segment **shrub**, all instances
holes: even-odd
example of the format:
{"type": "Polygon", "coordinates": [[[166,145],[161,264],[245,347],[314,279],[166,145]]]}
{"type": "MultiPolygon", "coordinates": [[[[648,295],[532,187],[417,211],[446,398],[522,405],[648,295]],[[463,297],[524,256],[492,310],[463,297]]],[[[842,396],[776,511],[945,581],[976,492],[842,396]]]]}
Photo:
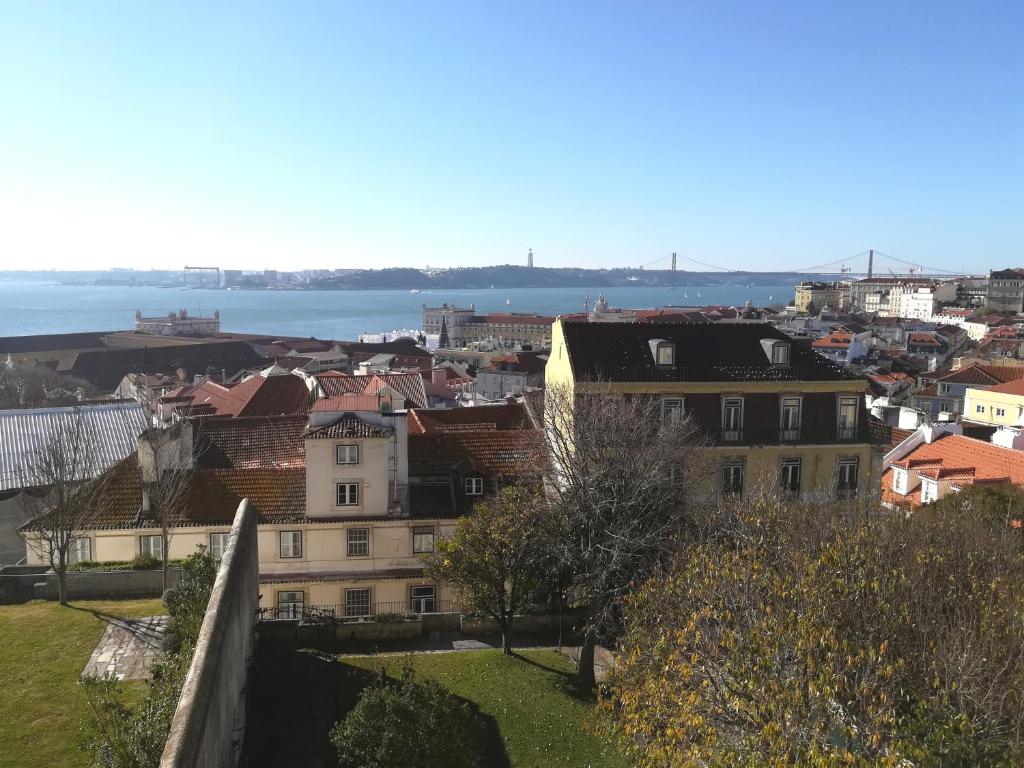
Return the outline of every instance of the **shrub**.
{"type": "Polygon", "coordinates": [[[474,716],[467,705],[461,702],[435,681],[416,681],[411,667],[406,666],[398,680],[387,680],[382,669],[380,681],[362,692],[358,702],[344,720],[336,724],[330,734],[343,768],[472,768],[479,765],[473,742],[474,716]]]}

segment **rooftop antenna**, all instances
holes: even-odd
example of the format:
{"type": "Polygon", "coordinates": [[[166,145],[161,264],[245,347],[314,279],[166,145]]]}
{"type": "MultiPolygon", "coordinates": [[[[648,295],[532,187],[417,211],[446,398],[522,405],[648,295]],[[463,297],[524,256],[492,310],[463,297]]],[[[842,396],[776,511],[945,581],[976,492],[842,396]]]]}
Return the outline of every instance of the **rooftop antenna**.
{"type": "Polygon", "coordinates": [[[528,252],[528,261],[527,265],[529,269],[534,267],[532,248],[530,248],[528,252]]]}

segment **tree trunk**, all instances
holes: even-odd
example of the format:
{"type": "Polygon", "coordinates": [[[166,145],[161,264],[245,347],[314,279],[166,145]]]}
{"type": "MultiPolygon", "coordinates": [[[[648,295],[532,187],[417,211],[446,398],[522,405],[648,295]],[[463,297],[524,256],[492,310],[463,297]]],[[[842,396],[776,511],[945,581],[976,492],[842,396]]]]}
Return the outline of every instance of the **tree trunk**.
{"type": "Polygon", "coordinates": [[[65,607],[68,603],[66,575],[66,570],[62,568],[57,571],[59,604],[65,607]]]}
{"type": "Polygon", "coordinates": [[[502,636],[502,652],[506,655],[513,655],[512,643],[511,622],[511,618],[503,618],[500,623],[500,627],[502,636]]]}
{"type": "Polygon", "coordinates": [[[592,632],[588,631],[584,634],[580,648],[577,675],[577,682],[580,687],[585,690],[590,690],[595,687],[596,683],[594,664],[595,650],[595,639],[592,632]]]}
{"type": "Polygon", "coordinates": [[[165,593],[168,589],[168,563],[169,559],[167,530],[165,525],[162,532],[162,593],[165,593]]]}

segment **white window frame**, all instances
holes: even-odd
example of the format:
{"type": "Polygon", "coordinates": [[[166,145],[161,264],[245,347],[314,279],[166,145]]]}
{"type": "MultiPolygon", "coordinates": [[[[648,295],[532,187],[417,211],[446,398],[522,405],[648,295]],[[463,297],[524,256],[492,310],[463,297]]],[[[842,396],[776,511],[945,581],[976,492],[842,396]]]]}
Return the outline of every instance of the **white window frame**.
{"type": "Polygon", "coordinates": [[[995,411],[995,416],[998,417],[1003,417],[1007,414],[1006,413],[1004,408],[996,408],[995,411]]]}
{"type": "Polygon", "coordinates": [[[857,396],[851,395],[843,395],[838,397],[837,402],[837,432],[840,440],[851,440],[856,437],[859,417],[859,400],[857,396]],[[852,408],[853,418],[852,423],[843,425],[844,407],[852,408]]]}
{"type": "Polygon", "coordinates": [[[902,495],[906,495],[908,486],[909,477],[907,471],[897,467],[893,467],[892,488],[893,491],[902,495]]]}
{"type": "Polygon", "coordinates": [[[975,412],[978,413],[982,413],[982,415],[985,411],[985,406],[980,404],[976,404],[976,408],[975,412]]]}
{"type": "Polygon", "coordinates": [[[359,464],[360,456],[360,446],[357,444],[336,444],[335,449],[335,461],[336,465],[354,465],[359,464]]]}
{"type": "Polygon", "coordinates": [[[787,395],[780,398],[780,439],[784,441],[794,441],[799,439],[801,430],[802,420],[802,397],[787,395]],[[795,420],[790,420],[787,424],[787,406],[793,406],[795,403],[795,420]]]}
{"type": "Polygon", "coordinates": [[[470,476],[464,478],[464,489],[465,495],[472,496],[482,496],[484,492],[484,479],[480,476],[470,476]]]}
{"type": "Polygon", "coordinates": [[[299,619],[304,615],[305,598],[305,594],[303,590],[287,590],[277,592],[276,597],[277,606],[276,607],[278,619],[299,619]]]}
{"type": "Polygon", "coordinates": [[[787,457],[780,460],[780,472],[779,481],[780,487],[784,493],[799,495],[802,488],[802,458],[796,457],[787,457]],[[796,471],[796,485],[795,489],[790,481],[794,467],[796,471]]]}
{"type": "Polygon", "coordinates": [[[208,553],[217,560],[221,560],[227,548],[230,535],[230,532],[211,532],[208,538],[208,553]]]}
{"type": "Polygon", "coordinates": [[[369,557],[371,553],[370,548],[370,528],[350,528],[346,529],[346,557],[369,557]]]}
{"type": "Polygon", "coordinates": [[[141,557],[152,557],[158,560],[162,560],[163,556],[163,540],[161,534],[147,534],[139,536],[139,552],[141,557]]]}
{"type": "Polygon", "coordinates": [[[288,529],[279,531],[279,557],[282,559],[301,559],[303,556],[303,530],[288,529]]]}
{"type": "Polygon", "coordinates": [[[742,439],[745,403],[743,397],[736,396],[722,397],[721,413],[722,441],[738,441],[742,439]],[[738,414],[735,424],[729,425],[727,422],[727,413],[734,412],[738,414]]]}
{"type": "Polygon", "coordinates": [[[841,498],[850,498],[856,495],[859,489],[859,457],[840,457],[837,463],[837,495],[841,498]],[[853,476],[851,484],[850,480],[851,469],[853,476]]]}
{"type": "Polygon", "coordinates": [[[663,423],[674,425],[682,421],[684,413],[685,401],[683,397],[662,397],[661,402],[661,415],[663,423]]]}
{"type": "Polygon", "coordinates": [[[373,606],[371,588],[367,587],[361,587],[359,588],[345,588],[343,595],[344,600],[343,609],[345,617],[359,617],[372,615],[373,606]],[[360,610],[365,604],[365,611],[360,610]],[[353,599],[358,595],[360,599],[353,599]],[[362,599],[365,594],[365,600],[362,599]]]}
{"type": "Polygon", "coordinates": [[[72,564],[90,561],[92,560],[91,546],[92,546],[91,538],[87,536],[75,537],[70,543],[68,549],[68,563],[72,564]]]}
{"type": "Polygon", "coordinates": [[[771,361],[773,365],[788,365],[790,361],[790,345],[785,343],[780,343],[772,346],[771,361]]]}
{"type": "Polygon", "coordinates": [[[938,483],[930,478],[921,477],[921,503],[929,503],[933,501],[937,501],[939,497],[939,492],[938,483]]]}
{"type": "Polygon", "coordinates": [[[359,506],[360,492],[359,482],[353,481],[345,481],[343,482],[336,482],[336,506],[342,507],[355,506],[359,506]]]}
{"type": "Polygon", "coordinates": [[[671,342],[659,342],[656,347],[656,364],[660,367],[675,366],[675,344],[671,342]]]}
{"type": "Polygon", "coordinates": [[[414,526],[412,530],[413,542],[413,554],[426,553],[430,553],[434,551],[436,532],[434,526],[414,526]]]}

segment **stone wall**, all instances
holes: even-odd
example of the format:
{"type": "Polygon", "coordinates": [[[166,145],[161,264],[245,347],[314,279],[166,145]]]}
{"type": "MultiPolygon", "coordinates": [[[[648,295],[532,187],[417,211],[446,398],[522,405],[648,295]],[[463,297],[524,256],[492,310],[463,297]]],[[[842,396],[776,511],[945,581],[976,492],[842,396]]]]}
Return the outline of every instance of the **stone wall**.
{"type": "MultiPolygon", "coordinates": [[[[161,597],[163,590],[162,570],[158,569],[148,570],[97,571],[71,572],[67,573],[68,595],[70,600],[112,600],[154,598],[161,597]]],[[[57,600],[59,596],[58,577],[45,566],[10,567],[0,568],[0,604],[18,604],[33,600],[57,600]]],[[[180,568],[169,568],[168,573],[168,585],[172,587],[179,583],[181,576],[180,568]]]]}
{"type": "Polygon", "coordinates": [[[161,768],[230,768],[237,764],[245,713],[243,694],[253,650],[259,598],[257,530],[257,518],[247,499],[243,500],[238,509],[201,628],[195,651],[172,722],[169,736],[160,763],[161,768]]]}

